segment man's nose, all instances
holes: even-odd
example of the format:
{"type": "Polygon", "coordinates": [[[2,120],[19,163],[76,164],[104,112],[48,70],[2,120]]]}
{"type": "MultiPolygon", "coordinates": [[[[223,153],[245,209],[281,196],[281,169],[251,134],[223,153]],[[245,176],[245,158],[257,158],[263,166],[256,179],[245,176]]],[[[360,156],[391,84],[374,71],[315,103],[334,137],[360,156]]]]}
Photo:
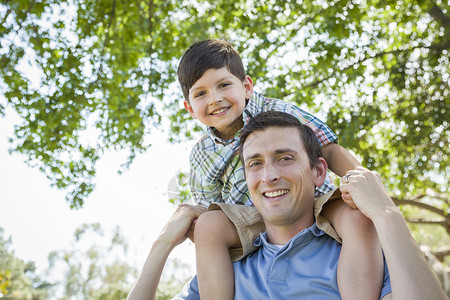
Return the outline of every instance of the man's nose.
{"type": "Polygon", "coordinates": [[[273,166],[274,165],[270,163],[265,165],[262,181],[263,182],[267,184],[270,184],[275,182],[279,179],[279,175],[276,168],[273,166]]]}

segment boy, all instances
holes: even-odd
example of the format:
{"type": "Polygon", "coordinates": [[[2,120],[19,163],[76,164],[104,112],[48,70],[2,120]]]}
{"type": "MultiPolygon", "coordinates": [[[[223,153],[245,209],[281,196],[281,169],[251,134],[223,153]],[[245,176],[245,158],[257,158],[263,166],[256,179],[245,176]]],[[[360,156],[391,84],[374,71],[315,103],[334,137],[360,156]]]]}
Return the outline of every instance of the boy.
{"type": "MultiPolygon", "coordinates": [[[[205,40],[193,44],[182,57],[178,70],[178,78],[185,98],[184,105],[192,117],[208,127],[207,132],[192,149],[190,159],[191,163],[190,185],[192,197],[196,203],[205,206],[215,202],[196,222],[195,237],[197,268],[201,299],[233,299],[234,281],[231,259],[236,260],[252,251],[252,243],[259,233],[264,230],[260,217],[252,206],[245,181],[243,167],[238,155],[240,143],[239,137],[242,129],[251,117],[264,111],[273,110],[286,112],[295,116],[314,131],[322,146],[323,155],[332,171],[342,177],[348,171],[360,166],[359,162],[346,150],[334,142],[338,139],[326,125],[312,115],[289,103],[279,100],[267,99],[253,91],[253,82],[250,76],[246,75],[240,56],[229,43],[221,40],[205,40]]],[[[317,208],[316,221],[326,232],[338,239],[332,228],[324,224],[324,217],[329,220],[342,239],[343,244],[338,265],[338,283],[342,299],[378,299],[382,282],[383,266],[381,249],[372,223],[360,213],[339,201],[335,201],[325,206],[323,213],[317,208]]],[[[328,176],[327,182],[315,191],[317,197],[332,190],[333,186],[328,176]]],[[[268,198],[279,196],[280,191],[266,194],[268,198]]],[[[354,206],[351,200],[345,200],[348,204],[354,206]]]]}

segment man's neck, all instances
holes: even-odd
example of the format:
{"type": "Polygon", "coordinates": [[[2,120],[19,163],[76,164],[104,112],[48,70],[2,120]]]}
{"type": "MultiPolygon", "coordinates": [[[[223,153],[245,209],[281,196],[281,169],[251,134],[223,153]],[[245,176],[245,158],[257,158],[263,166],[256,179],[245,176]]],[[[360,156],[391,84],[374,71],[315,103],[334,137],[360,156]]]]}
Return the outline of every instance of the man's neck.
{"type": "Polygon", "coordinates": [[[293,224],[284,225],[280,226],[266,224],[266,229],[268,242],[272,244],[279,245],[283,245],[290,241],[292,238],[300,232],[310,227],[314,224],[315,220],[313,215],[311,213],[311,217],[306,219],[304,218],[293,224]]]}

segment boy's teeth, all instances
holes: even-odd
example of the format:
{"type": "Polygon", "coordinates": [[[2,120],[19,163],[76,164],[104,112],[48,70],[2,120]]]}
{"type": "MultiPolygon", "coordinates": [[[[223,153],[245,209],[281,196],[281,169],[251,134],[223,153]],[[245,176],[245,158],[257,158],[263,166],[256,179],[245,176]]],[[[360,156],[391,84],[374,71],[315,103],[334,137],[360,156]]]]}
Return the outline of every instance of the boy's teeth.
{"type": "Polygon", "coordinates": [[[226,110],[228,109],[226,108],[222,108],[222,109],[215,111],[212,113],[214,115],[219,114],[225,111],[226,110]]]}
{"type": "Polygon", "coordinates": [[[270,192],[266,192],[265,195],[267,197],[277,197],[285,194],[288,193],[288,190],[280,190],[278,191],[270,192]]]}

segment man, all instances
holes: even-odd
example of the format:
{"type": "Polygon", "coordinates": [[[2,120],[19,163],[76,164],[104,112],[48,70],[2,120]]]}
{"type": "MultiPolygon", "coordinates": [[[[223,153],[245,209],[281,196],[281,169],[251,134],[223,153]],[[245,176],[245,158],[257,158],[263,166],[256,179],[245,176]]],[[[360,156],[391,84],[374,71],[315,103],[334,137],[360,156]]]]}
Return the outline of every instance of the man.
{"type": "MultiPolygon", "coordinates": [[[[268,112],[256,116],[246,127],[241,137],[241,156],[245,169],[247,184],[255,207],[261,214],[267,230],[255,243],[259,246],[258,250],[235,264],[235,299],[340,299],[336,277],[336,271],[340,245],[316,226],[314,211],[325,199],[314,200],[314,188],[321,185],[325,179],[327,166],[314,135],[296,119],[284,113],[268,112]]],[[[361,167],[347,173],[340,188],[343,197],[352,198],[359,210],[373,222],[379,237],[389,269],[391,284],[386,270],[379,299],[448,299],[424,259],[399,211],[387,194],[378,175],[361,167]]],[[[197,217],[204,211],[201,207],[181,205],[170,220],[153,246],[139,279],[129,296],[129,299],[153,299],[165,261],[173,248],[190,236],[197,217]]],[[[195,277],[177,297],[181,299],[199,299],[195,277]]]]}

